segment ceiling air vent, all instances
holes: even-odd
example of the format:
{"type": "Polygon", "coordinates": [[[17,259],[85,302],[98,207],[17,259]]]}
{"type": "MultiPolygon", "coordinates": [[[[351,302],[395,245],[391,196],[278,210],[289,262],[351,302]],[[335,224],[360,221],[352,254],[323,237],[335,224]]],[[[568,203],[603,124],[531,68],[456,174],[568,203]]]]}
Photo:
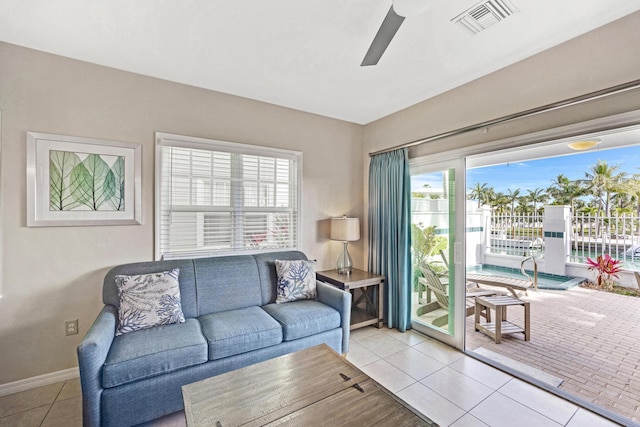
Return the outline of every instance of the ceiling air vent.
{"type": "Polygon", "coordinates": [[[517,12],[517,10],[509,0],[487,0],[473,6],[461,14],[452,19],[451,21],[459,24],[474,35],[485,29],[503,20],[517,12]]]}

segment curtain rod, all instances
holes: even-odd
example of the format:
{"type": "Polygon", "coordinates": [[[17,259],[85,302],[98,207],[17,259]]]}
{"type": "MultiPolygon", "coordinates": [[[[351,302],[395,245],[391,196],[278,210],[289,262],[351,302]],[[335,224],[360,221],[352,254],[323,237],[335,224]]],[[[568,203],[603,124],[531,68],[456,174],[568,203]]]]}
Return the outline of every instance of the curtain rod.
{"type": "Polygon", "coordinates": [[[564,100],[527,110],[472,125],[420,139],[385,149],[369,153],[370,157],[404,148],[408,148],[448,137],[462,134],[497,124],[512,121],[518,119],[529,117],[554,110],[571,106],[635,89],[640,88],[640,79],[633,81],[564,100]]]}

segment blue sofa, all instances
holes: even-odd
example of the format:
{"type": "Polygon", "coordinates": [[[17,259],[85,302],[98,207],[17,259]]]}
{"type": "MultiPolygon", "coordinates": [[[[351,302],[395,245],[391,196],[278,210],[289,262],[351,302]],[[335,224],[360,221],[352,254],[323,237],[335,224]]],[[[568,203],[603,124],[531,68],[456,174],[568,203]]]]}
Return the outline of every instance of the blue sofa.
{"type": "Polygon", "coordinates": [[[343,354],[348,352],[351,294],[317,281],[317,300],[304,300],[275,304],[277,282],[275,260],[290,260],[307,259],[303,253],[294,251],[247,255],[136,263],[117,266],[106,274],[103,287],[103,301],[105,305],[77,349],[82,390],[84,426],[131,426],[183,409],[181,386],[259,362],[323,343],[343,354]],[[116,336],[119,301],[115,275],[135,275],[166,271],[179,267],[179,285],[185,322],[148,328],[116,336]]]}

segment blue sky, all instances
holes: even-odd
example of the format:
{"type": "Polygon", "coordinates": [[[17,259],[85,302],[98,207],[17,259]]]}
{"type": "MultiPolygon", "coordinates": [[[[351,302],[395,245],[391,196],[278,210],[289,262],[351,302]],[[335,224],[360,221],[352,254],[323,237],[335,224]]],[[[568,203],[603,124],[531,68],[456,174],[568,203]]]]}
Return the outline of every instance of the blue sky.
{"type": "MultiPolygon", "coordinates": [[[[527,189],[541,188],[546,189],[559,174],[563,174],[572,180],[584,178],[585,172],[599,160],[606,160],[609,165],[620,165],[619,171],[623,171],[630,175],[640,173],[640,147],[629,147],[617,149],[586,152],[573,155],[486,167],[467,170],[467,191],[477,183],[487,183],[487,187],[492,187],[498,192],[508,193],[508,189],[521,189],[525,194],[527,189]]],[[[431,175],[412,176],[411,191],[420,191],[426,182],[433,188],[441,188],[441,174],[429,174],[431,175]]]]}

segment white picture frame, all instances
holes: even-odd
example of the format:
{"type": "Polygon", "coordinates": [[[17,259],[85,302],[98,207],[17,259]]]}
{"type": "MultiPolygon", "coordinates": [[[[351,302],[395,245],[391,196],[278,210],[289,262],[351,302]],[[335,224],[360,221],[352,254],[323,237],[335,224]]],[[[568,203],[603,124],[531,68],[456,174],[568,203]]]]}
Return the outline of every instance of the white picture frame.
{"type": "Polygon", "coordinates": [[[27,132],[27,227],[62,226],[130,225],[141,224],[141,144],[108,141],[96,139],[31,132],[27,132]]]}

